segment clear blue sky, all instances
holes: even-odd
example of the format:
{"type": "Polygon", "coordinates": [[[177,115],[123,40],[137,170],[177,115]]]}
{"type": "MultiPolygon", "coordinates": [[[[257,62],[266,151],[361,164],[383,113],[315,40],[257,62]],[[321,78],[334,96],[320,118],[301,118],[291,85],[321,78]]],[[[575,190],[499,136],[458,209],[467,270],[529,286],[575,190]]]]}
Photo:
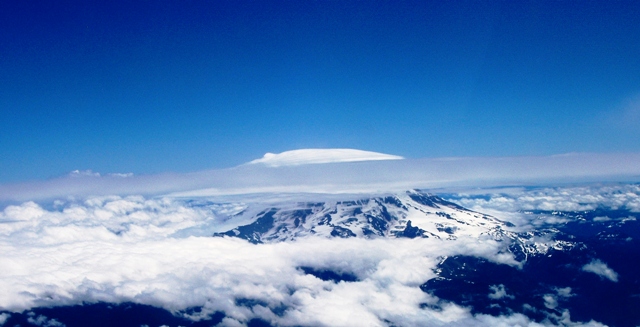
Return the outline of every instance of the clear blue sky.
{"type": "Polygon", "coordinates": [[[301,148],[354,148],[412,157],[544,155],[571,152],[640,152],[640,1],[184,1],[5,1],[0,2],[0,183],[54,177],[76,169],[143,174],[171,171],[180,172],[233,166],[262,156],[266,152],[279,152],[301,148]]]}

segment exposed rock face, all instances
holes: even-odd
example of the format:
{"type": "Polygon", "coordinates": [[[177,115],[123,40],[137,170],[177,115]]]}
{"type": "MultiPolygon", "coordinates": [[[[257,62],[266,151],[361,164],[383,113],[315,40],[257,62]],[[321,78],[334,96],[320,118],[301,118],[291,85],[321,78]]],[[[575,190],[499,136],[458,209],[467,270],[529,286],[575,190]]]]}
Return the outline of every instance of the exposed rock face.
{"type": "MultiPolygon", "coordinates": [[[[353,201],[317,202],[309,202],[265,208],[249,220],[251,223],[234,228],[225,232],[213,234],[216,236],[229,236],[243,238],[253,243],[267,243],[291,240],[309,236],[349,238],[354,237],[374,238],[381,237],[435,238],[445,241],[453,241],[461,237],[485,238],[507,242],[509,251],[513,253],[517,261],[525,260],[529,254],[544,253],[550,248],[571,247],[571,242],[536,243],[532,240],[541,238],[529,233],[519,233],[509,230],[516,226],[511,223],[492,216],[470,210],[431,194],[413,190],[399,194],[381,197],[365,198],[353,201]]],[[[555,233],[555,230],[543,230],[536,233],[555,233]]],[[[245,216],[242,221],[247,221],[245,216]]]]}

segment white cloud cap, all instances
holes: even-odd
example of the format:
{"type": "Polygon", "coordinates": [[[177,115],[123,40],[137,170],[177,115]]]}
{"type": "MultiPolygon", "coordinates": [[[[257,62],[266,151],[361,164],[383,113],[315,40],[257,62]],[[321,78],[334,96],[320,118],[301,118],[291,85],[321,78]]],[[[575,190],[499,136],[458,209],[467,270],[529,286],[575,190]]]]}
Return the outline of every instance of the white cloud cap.
{"type": "Polygon", "coordinates": [[[386,154],[375,152],[352,149],[300,149],[298,150],[286,151],[278,154],[266,153],[262,158],[251,161],[249,164],[262,164],[273,167],[326,163],[343,162],[371,161],[378,160],[399,160],[404,158],[400,156],[386,154]]]}

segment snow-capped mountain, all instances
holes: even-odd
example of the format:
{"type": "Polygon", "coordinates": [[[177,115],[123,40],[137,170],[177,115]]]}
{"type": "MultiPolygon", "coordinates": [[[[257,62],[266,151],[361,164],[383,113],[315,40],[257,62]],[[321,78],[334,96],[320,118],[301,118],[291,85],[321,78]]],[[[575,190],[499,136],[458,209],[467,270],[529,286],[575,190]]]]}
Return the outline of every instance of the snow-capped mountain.
{"type": "Polygon", "coordinates": [[[635,308],[640,306],[638,273],[640,258],[640,188],[635,184],[562,188],[489,189],[488,193],[469,192],[432,194],[416,190],[379,193],[258,193],[213,197],[168,197],[118,196],[60,200],[48,204],[31,202],[10,206],[0,213],[0,240],[3,248],[0,311],[5,326],[49,325],[85,326],[96,317],[120,317],[119,326],[214,326],[235,325],[258,326],[515,326],[638,326],[640,315],[635,308]],[[343,307],[349,311],[340,319],[334,317],[343,307]]]}
{"type": "Polygon", "coordinates": [[[509,251],[513,253],[516,260],[525,260],[529,254],[544,253],[551,248],[559,249],[574,246],[570,241],[534,241],[544,234],[555,234],[557,230],[549,229],[532,232],[516,232],[512,223],[486,214],[470,210],[431,194],[415,190],[411,190],[399,194],[365,198],[357,200],[324,202],[306,202],[265,207],[256,214],[256,210],[242,212],[230,218],[249,223],[238,226],[230,230],[214,234],[214,236],[227,236],[243,238],[253,243],[268,243],[294,240],[310,236],[347,238],[352,237],[375,238],[384,237],[433,238],[445,241],[453,241],[461,237],[480,239],[488,239],[507,242],[509,251]]]}

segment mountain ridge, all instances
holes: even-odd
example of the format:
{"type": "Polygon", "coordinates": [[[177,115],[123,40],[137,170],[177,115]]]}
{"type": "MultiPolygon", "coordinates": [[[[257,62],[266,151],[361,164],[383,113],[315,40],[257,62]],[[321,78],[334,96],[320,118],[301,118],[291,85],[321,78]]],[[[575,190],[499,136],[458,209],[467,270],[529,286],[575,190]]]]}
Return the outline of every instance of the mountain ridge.
{"type": "Polygon", "coordinates": [[[529,255],[543,253],[553,248],[560,249],[575,246],[570,241],[552,240],[540,241],[543,235],[557,234],[557,230],[549,229],[527,232],[517,231],[514,224],[483,213],[470,210],[432,194],[416,190],[411,190],[393,195],[366,197],[357,200],[316,202],[301,202],[291,206],[268,205],[256,214],[244,211],[229,218],[249,222],[222,232],[213,233],[217,237],[235,237],[244,239],[254,244],[290,241],[305,237],[346,238],[352,237],[373,238],[385,237],[390,238],[433,238],[445,241],[454,241],[460,238],[488,239],[505,243],[517,261],[524,261],[529,255]],[[251,214],[250,220],[242,215],[251,214]]]}

